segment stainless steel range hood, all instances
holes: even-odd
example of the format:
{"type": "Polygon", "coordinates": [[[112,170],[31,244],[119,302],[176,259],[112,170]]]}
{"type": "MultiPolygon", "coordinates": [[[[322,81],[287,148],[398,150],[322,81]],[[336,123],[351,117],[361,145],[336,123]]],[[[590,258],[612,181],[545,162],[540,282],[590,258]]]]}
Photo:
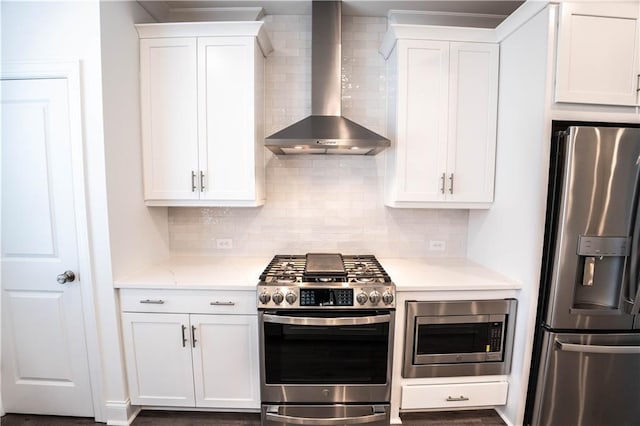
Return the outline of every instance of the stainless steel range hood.
{"type": "Polygon", "coordinates": [[[341,1],[312,1],[312,115],[277,132],[265,139],[265,146],[277,154],[346,154],[375,155],[390,146],[390,140],[352,121],[341,116],[341,1]]]}

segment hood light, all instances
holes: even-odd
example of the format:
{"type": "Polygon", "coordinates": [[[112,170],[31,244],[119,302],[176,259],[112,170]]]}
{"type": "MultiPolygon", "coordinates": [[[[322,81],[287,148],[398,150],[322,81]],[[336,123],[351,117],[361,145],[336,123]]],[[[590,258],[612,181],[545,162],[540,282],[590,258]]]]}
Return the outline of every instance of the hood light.
{"type": "Polygon", "coordinates": [[[350,148],[352,150],[356,150],[361,149],[359,147],[355,146],[350,148]]]}

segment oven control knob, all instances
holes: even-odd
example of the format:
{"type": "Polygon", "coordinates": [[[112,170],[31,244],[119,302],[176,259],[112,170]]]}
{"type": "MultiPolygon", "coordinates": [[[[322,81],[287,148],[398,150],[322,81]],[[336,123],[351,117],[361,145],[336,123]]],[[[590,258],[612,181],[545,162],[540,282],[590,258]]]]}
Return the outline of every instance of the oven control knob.
{"type": "Polygon", "coordinates": [[[259,300],[262,304],[266,304],[271,300],[271,296],[270,295],[267,291],[262,291],[259,296],[259,300]]]}
{"type": "Polygon", "coordinates": [[[357,302],[361,305],[363,305],[367,302],[368,298],[368,296],[365,292],[361,291],[356,297],[357,302]]]}
{"type": "Polygon", "coordinates": [[[289,304],[293,304],[297,299],[297,297],[295,293],[290,291],[286,294],[285,298],[286,300],[289,304]]]}
{"type": "Polygon", "coordinates": [[[378,301],[379,303],[381,297],[379,292],[377,290],[373,290],[369,295],[369,299],[373,305],[378,304],[378,301]]]}
{"type": "Polygon", "coordinates": [[[389,305],[393,303],[394,299],[394,297],[392,293],[388,291],[385,291],[382,296],[382,301],[383,299],[384,304],[389,305]]]}
{"type": "Polygon", "coordinates": [[[282,293],[279,291],[273,292],[272,299],[274,303],[279,305],[283,301],[284,297],[282,293]]]}

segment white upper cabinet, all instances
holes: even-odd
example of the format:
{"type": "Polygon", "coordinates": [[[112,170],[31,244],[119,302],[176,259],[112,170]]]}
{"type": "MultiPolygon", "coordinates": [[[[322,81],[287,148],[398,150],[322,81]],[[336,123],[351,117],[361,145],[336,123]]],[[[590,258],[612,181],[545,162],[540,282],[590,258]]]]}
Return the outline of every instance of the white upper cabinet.
{"type": "Polygon", "coordinates": [[[142,133],[143,148],[145,200],[147,205],[174,206],[256,206],[265,204],[264,176],[263,120],[264,98],[264,56],[273,50],[260,22],[217,23],[203,23],[140,24],[136,26],[140,37],[142,133]]]}
{"type": "Polygon", "coordinates": [[[638,106],[639,63],[640,57],[638,50],[640,7],[638,2],[602,2],[561,3],[558,39],[555,102],[565,102],[610,105],[629,106],[638,106]]]}
{"type": "Polygon", "coordinates": [[[487,208],[493,200],[495,161],[499,47],[496,43],[438,41],[431,40],[398,39],[388,57],[389,132],[392,138],[392,146],[387,153],[387,166],[385,204],[392,207],[487,208]]]}

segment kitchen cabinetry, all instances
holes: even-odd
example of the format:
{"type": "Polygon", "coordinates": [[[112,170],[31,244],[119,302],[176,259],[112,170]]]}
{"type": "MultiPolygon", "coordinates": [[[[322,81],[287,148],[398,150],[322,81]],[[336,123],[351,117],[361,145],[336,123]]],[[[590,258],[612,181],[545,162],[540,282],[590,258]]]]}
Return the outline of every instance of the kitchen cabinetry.
{"type": "Polygon", "coordinates": [[[640,17],[640,4],[636,2],[585,2],[567,3],[563,2],[560,6],[560,20],[558,30],[558,41],[555,96],[556,102],[566,102],[609,105],[632,106],[638,105],[639,64],[640,58],[638,48],[640,17]]]}
{"type": "Polygon", "coordinates": [[[131,403],[137,405],[239,409],[258,409],[260,405],[259,389],[258,340],[257,316],[255,305],[255,293],[247,291],[189,291],[121,289],[120,294],[122,309],[123,338],[131,403]]]}
{"type": "Polygon", "coordinates": [[[387,166],[385,204],[392,207],[426,207],[475,208],[488,207],[493,200],[495,165],[499,46],[495,43],[461,42],[409,39],[398,39],[388,56],[389,129],[393,143],[387,154],[387,166]]]}
{"type": "Polygon", "coordinates": [[[264,58],[272,49],[261,22],[141,24],[136,26],[140,39],[142,135],[145,201],[147,205],[178,206],[261,206],[265,200],[263,131],[264,85],[264,58]]]}
{"type": "Polygon", "coordinates": [[[486,406],[504,405],[507,399],[508,383],[505,381],[498,381],[494,382],[465,383],[445,384],[407,385],[402,386],[401,409],[405,410],[428,409],[439,409],[486,406]]]}

